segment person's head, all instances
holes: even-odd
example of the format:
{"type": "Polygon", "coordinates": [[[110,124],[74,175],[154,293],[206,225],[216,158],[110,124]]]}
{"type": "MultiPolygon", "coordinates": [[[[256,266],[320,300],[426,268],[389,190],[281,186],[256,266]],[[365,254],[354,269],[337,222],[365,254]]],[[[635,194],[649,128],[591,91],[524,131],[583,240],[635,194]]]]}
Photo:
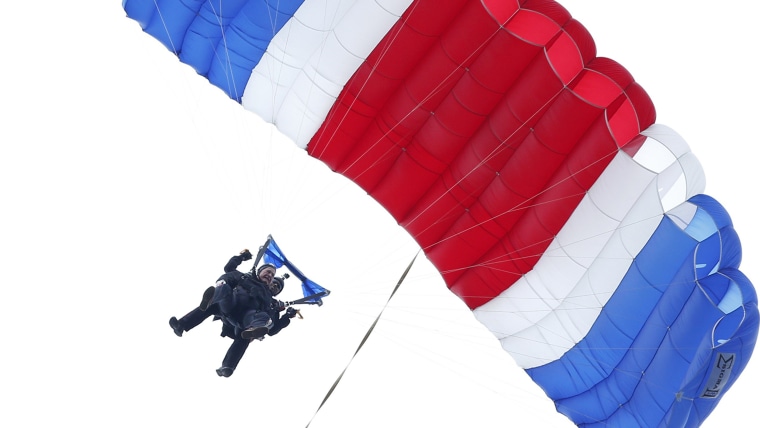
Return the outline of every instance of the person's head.
{"type": "Polygon", "coordinates": [[[257,269],[257,276],[259,279],[267,284],[270,284],[276,272],[276,268],[273,264],[266,263],[262,265],[257,269]]]}
{"type": "Polygon", "coordinates": [[[284,278],[282,277],[273,277],[272,281],[268,284],[269,289],[273,296],[277,295],[283,290],[284,286],[284,278]]]}

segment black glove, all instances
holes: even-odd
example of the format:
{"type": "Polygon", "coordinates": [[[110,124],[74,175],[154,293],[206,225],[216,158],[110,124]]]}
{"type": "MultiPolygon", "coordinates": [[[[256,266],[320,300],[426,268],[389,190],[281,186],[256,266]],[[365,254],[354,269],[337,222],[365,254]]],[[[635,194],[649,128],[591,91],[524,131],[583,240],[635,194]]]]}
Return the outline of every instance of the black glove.
{"type": "Polygon", "coordinates": [[[245,249],[240,252],[240,254],[244,261],[250,260],[252,259],[252,255],[250,251],[247,249],[245,249]]]}
{"type": "Polygon", "coordinates": [[[294,318],[297,314],[298,312],[295,308],[291,307],[288,307],[285,313],[285,316],[290,319],[294,318]]]}

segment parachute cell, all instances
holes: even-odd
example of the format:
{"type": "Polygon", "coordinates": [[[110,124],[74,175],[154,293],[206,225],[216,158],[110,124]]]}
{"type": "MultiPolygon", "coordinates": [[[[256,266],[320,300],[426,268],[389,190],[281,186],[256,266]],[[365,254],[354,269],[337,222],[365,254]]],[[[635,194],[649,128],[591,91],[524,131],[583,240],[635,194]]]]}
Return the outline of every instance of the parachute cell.
{"type": "Polygon", "coordinates": [[[741,246],[728,214],[716,200],[703,194],[705,179],[698,161],[677,133],[655,122],[655,110],[650,98],[621,64],[598,56],[591,35],[560,5],[550,0],[459,0],[245,1],[123,0],[124,9],[141,27],[234,100],[271,123],[311,155],[353,181],[379,202],[416,240],[447,283],[570,420],[583,426],[699,426],[746,367],[758,334],[757,296],[751,283],[739,270],[741,246]]]}

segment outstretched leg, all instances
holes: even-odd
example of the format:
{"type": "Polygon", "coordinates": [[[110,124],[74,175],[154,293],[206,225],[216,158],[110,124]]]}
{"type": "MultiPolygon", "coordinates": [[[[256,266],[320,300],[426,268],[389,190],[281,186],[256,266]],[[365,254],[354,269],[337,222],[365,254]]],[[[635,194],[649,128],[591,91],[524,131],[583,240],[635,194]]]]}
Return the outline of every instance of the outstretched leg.
{"type": "Polygon", "coordinates": [[[219,376],[227,377],[231,376],[243,356],[249,345],[250,341],[242,338],[235,338],[232,344],[228,350],[223,360],[222,367],[216,370],[219,376]]]}
{"type": "Polygon", "coordinates": [[[231,297],[230,287],[224,281],[220,281],[216,287],[209,287],[204,292],[200,305],[178,320],[176,317],[172,317],[169,322],[171,327],[177,336],[181,337],[183,333],[194,328],[211,316],[220,316],[223,312],[222,308],[230,305],[231,297]]]}
{"type": "Polygon", "coordinates": [[[214,315],[213,311],[203,311],[199,308],[196,308],[178,320],[174,317],[171,318],[169,323],[177,336],[181,337],[183,332],[188,331],[197,326],[210,316],[214,315]]]}

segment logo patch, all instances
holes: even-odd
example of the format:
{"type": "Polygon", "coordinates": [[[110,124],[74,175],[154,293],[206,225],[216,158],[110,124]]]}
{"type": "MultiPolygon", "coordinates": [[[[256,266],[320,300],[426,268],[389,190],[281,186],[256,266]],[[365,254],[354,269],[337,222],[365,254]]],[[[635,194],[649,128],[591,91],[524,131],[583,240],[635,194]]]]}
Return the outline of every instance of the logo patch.
{"type": "Polygon", "coordinates": [[[719,353],[714,364],[705,388],[700,396],[702,398],[717,398],[721,393],[723,388],[729,381],[734,361],[735,354],[731,353],[719,353]]]}

